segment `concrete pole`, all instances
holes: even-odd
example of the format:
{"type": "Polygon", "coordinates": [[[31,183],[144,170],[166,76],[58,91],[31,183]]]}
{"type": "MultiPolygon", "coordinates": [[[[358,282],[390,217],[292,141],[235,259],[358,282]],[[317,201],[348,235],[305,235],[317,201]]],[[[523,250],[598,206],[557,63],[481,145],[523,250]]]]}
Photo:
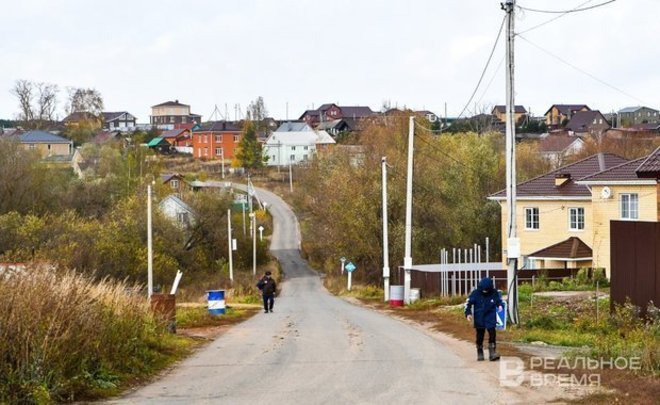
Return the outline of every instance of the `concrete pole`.
{"type": "Polygon", "coordinates": [[[389,302],[390,269],[389,265],[388,236],[388,221],[387,198],[387,166],[386,157],[382,157],[381,163],[382,173],[382,210],[383,244],[383,270],[384,292],[384,301],[389,302]]]}
{"type": "Polygon", "coordinates": [[[351,291],[352,285],[352,272],[348,272],[347,287],[348,291],[351,291]]]}
{"type": "Polygon", "coordinates": [[[251,213],[252,227],[251,225],[253,244],[253,275],[257,276],[256,275],[257,260],[256,259],[256,215],[255,213],[251,213]]]}
{"type": "Polygon", "coordinates": [[[506,163],[507,209],[508,213],[507,226],[507,265],[508,318],[512,324],[518,324],[516,266],[520,254],[519,243],[517,236],[516,211],[516,173],[515,132],[514,111],[515,107],[514,74],[514,44],[515,0],[505,0],[503,7],[506,13],[506,56],[507,60],[506,68],[506,163]]]}
{"type": "Polygon", "coordinates": [[[152,220],[152,191],[150,183],[147,187],[147,228],[148,260],[148,298],[150,299],[153,294],[153,261],[152,220]]]}
{"type": "Polygon", "coordinates": [[[485,249],[486,247],[485,254],[486,263],[488,263],[490,262],[489,251],[489,237],[486,237],[485,242],[486,244],[485,249]]]}
{"type": "Polygon", "coordinates": [[[229,273],[229,277],[231,282],[233,283],[233,254],[232,250],[233,246],[232,236],[231,219],[231,209],[228,209],[228,250],[229,273]]]}
{"type": "Polygon", "coordinates": [[[290,160],[289,162],[289,177],[290,193],[293,193],[293,189],[292,174],[292,165],[290,160]]]}
{"type": "Polygon", "coordinates": [[[411,275],[412,261],[411,251],[412,235],[412,197],[413,171],[414,121],[414,117],[410,115],[409,120],[408,149],[407,176],[406,201],[405,243],[404,270],[404,302],[408,305],[410,302],[411,275]]]}
{"type": "Polygon", "coordinates": [[[243,227],[243,231],[245,237],[246,235],[246,212],[245,201],[243,201],[242,204],[242,213],[243,227]]]}
{"type": "Polygon", "coordinates": [[[222,147],[221,150],[221,156],[222,174],[222,179],[225,179],[225,173],[224,156],[224,147],[222,147]]]}

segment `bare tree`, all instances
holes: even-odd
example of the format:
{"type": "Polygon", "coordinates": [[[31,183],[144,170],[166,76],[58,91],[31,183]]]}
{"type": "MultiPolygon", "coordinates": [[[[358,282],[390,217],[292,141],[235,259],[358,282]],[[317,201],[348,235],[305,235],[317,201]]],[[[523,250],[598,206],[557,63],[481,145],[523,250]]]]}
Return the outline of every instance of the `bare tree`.
{"type": "Polygon", "coordinates": [[[59,90],[57,84],[45,83],[41,82],[36,85],[38,95],[37,100],[37,112],[36,117],[40,122],[39,124],[46,122],[53,121],[55,116],[55,112],[57,105],[57,95],[59,90]]]}
{"type": "Polygon", "coordinates": [[[24,123],[24,125],[33,121],[34,117],[34,111],[32,106],[34,95],[34,84],[30,81],[23,79],[15,81],[14,85],[10,91],[18,99],[20,111],[19,114],[18,119],[24,123]]]}

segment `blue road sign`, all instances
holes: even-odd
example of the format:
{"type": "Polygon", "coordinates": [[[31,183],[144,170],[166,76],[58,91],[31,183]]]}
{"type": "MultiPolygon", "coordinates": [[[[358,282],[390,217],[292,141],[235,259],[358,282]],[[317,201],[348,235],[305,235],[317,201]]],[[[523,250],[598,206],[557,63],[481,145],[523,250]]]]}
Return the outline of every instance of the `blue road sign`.
{"type": "Polygon", "coordinates": [[[356,270],[357,267],[351,262],[348,262],[345,267],[345,270],[350,273],[351,273],[356,270]]]}
{"type": "Polygon", "coordinates": [[[496,312],[496,329],[499,330],[505,330],[506,328],[507,316],[507,304],[504,300],[503,305],[501,310],[498,309],[496,312]]]}

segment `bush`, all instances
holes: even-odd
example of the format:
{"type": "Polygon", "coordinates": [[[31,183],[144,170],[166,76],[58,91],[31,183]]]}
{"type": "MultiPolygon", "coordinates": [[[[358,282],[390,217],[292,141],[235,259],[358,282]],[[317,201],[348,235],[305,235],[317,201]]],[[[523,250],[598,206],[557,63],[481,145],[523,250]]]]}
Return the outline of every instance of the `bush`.
{"type": "Polygon", "coordinates": [[[160,337],[163,329],[154,320],[145,298],[138,287],[106,280],[95,283],[89,279],[71,271],[59,272],[46,268],[32,268],[0,280],[0,392],[0,402],[21,403],[39,403],[55,401],[70,401],[93,396],[100,390],[115,389],[123,377],[147,372],[161,357],[158,352],[162,345],[160,337]]]}

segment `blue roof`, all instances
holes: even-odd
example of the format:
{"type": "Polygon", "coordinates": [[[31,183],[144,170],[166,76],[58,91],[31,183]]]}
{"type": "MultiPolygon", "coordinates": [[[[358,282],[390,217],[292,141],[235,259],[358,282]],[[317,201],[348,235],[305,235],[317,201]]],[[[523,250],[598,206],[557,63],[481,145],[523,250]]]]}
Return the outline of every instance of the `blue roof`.
{"type": "Polygon", "coordinates": [[[21,143],[49,143],[53,144],[57,143],[64,144],[70,144],[73,142],[70,140],[62,137],[45,131],[38,130],[34,130],[25,133],[19,136],[21,143]]]}

